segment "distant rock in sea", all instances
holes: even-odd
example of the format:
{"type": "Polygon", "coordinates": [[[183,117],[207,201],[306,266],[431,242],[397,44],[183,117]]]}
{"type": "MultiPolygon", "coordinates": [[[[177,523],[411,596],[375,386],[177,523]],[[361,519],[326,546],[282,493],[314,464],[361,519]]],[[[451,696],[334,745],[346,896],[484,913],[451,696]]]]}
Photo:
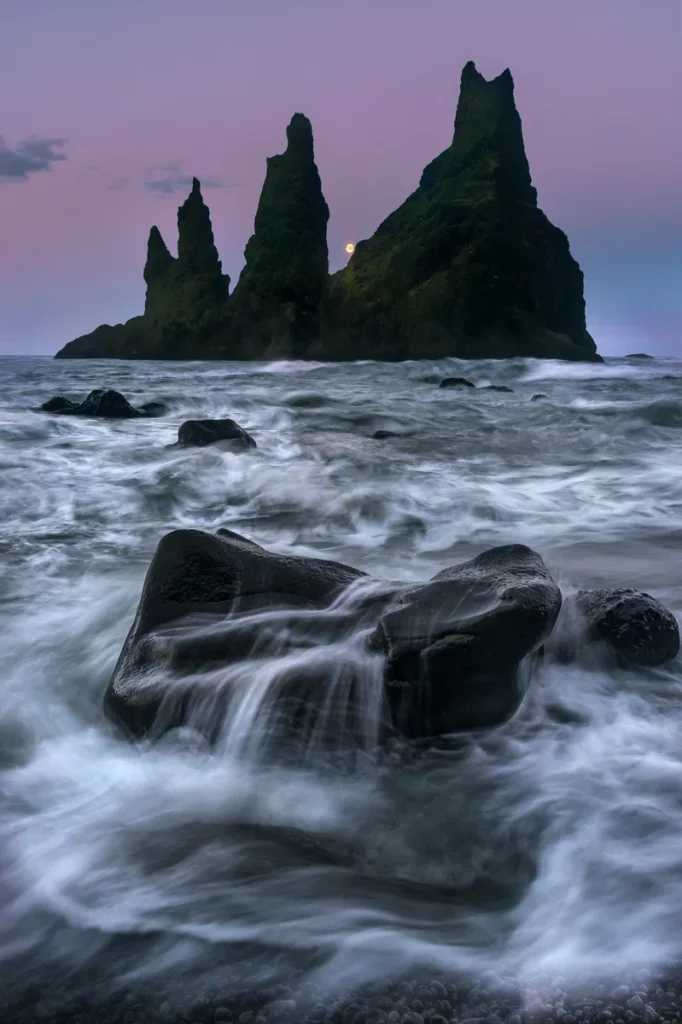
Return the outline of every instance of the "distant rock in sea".
{"type": "Polygon", "coordinates": [[[245,249],[245,265],[230,303],[229,346],[233,358],[304,357],[319,333],[319,307],[328,280],[329,268],[327,241],[328,210],[315,160],[312,126],[304,114],[296,113],[287,127],[287,151],[268,159],[266,176],[255,219],[255,230],[245,249]]]}
{"type": "Polygon", "coordinates": [[[370,240],[358,242],[347,267],[332,277],[324,305],[325,336],[316,357],[400,359],[457,357],[470,358],[542,357],[581,360],[598,360],[595,344],[586,329],[582,271],[571,255],[565,234],[553,226],[538,207],[524,147],[521,121],[515,105],[513,80],[509,71],[487,82],[471,62],[463,70],[453,143],[424,169],[418,189],[381,224],[370,240]]]}
{"type": "Polygon", "coordinates": [[[178,212],[178,258],[173,258],[156,226],[150,232],[144,277],[147,287],[144,314],[116,326],[103,325],[58,351],[57,358],[234,359],[305,358],[322,360],[533,357],[601,361],[586,327],[582,272],[571,254],[566,236],[537,208],[510,71],[488,82],[470,62],[463,70],[453,143],[425,168],[417,190],[381,224],[371,239],[358,242],[347,266],[329,278],[326,231],[329,214],[315,160],[312,127],[304,114],[295,114],[288,127],[286,152],[269,159],[252,235],[245,249],[245,265],[232,296],[215,247],[209,212],[195,178],[190,195],[178,212]]]}
{"type": "Polygon", "coordinates": [[[649,354],[643,353],[631,353],[625,357],[631,359],[646,360],[652,360],[655,358],[649,354]]]}
{"type": "Polygon", "coordinates": [[[127,419],[140,418],[150,418],[160,416],[165,412],[165,407],[162,402],[152,401],[144,404],[138,409],[134,408],[122,394],[114,390],[96,390],[89,393],[87,397],[80,403],[75,402],[62,396],[56,396],[48,400],[40,406],[40,411],[61,415],[79,416],[89,418],[127,419]]]}

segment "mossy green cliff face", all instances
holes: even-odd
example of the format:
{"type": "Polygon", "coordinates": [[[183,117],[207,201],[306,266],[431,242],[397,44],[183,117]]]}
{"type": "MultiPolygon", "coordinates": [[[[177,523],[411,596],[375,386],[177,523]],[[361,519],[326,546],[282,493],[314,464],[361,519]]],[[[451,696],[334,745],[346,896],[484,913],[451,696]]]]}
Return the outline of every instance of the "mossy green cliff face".
{"type": "Polygon", "coordinates": [[[442,357],[489,358],[532,356],[586,360],[598,358],[593,340],[586,331],[582,272],[571,255],[567,239],[538,208],[523,142],[521,121],[515,105],[513,80],[509,71],[487,82],[470,62],[463,71],[453,144],[425,168],[418,189],[381,224],[372,238],[359,243],[347,267],[332,277],[322,307],[324,333],[312,354],[317,358],[413,359],[442,357]]]}
{"type": "Polygon", "coordinates": [[[223,274],[213,236],[209,211],[202,198],[199,181],[194,177],[190,195],[178,210],[178,258],[172,257],[157,227],[153,226],[149,235],[144,277],[147,286],[144,314],[117,326],[103,325],[90,334],[74,340],[57,354],[58,358],[83,358],[90,357],[191,359],[219,357],[225,334],[226,304],[229,292],[229,277],[223,274]]]}
{"type": "Polygon", "coordinates": [[[260,358],[272,356],[305,356],[310,346],[319,336],[319,307],[328,279],[327,225],[329,214],[314,156],[313,132],[310,122],[303,114],[296,113],[287,128],[287,147],[284,153],[268,158],[266,175],[255,219],[254,232],[245,249],[245,265],[230,303],[231,320],[230,347],[238,358],[260,358]]]}
{"type": "Polygon", "coordinates": [[[286,152],[269,159],[252,235],[245,249],[245,266],[233,294],[228,298],[229,279],[222,272],[208,212],[195,178],[190,196],[178,211],[178,258],[172,258],[156,226],[150,232],[144,276],[147,288],[144,314],[116,327],[105,325],[67,345],[57,356],[180,359],[255,359],[294,357],[334,360],[375,359],[540,357],[599,361],[594,342],[586,330],[582,272],[571,254],[566,236],[537,208],[510,71],[487,82],[470,62],[463,70],[453,143],[424,169],[418,189],[365,241],[359,243],[346,268],[329,278],[326,232],[329,213],[315,162],[312,127],[303,114],[295,114],[288,127],[286,152]]]}

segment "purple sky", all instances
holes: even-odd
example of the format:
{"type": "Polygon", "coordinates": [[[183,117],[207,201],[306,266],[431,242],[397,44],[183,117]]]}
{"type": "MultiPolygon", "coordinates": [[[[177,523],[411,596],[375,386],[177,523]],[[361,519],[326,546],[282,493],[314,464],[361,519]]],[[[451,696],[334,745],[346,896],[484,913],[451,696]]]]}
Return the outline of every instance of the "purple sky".
{"type": "Polygon", "coordinates": [[[312,118],[323,188],[331,209],[329,244],[333,270],[344,264],[344,243],[366,237],[416,186],[423,166],[450,142],[461,69],[470,58],[488,78],[512,68],[529,157],[542,208],[567,234],[586,275],[589,325],[605,355],[641,350],[664,355],[682,354],[682,50],[680,0],[115,0],[0,0],[0,129],[7,148],[0,150],[0,312],[0,353],[47,353],[103,322],[117,323],[143,310],[142,272],[148,228],[156,222],[174,252],[176,208],[188,190],[185,179],[197,174],[204,187],[224,268],[236,282],[265,170],[266,156],[283,150],[287,120],[298,109],[312,118]],[[65,144],[26,143],[33,135],[65,144]]]}

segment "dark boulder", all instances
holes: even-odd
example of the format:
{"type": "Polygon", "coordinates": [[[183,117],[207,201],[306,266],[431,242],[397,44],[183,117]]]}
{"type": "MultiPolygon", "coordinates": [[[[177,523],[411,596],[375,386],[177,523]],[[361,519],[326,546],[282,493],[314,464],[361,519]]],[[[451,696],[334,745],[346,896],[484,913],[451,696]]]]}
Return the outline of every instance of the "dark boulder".
{"type": "Polygon", "coordinates": [[[341,692],[347,695],[340,720],[366,721],[367,711],[355,681],[369,663],[357,660],[358,644],[365,632],[370,637],[367,653],[384,655],[385,702],[380,733],[423,738],[454,731],[493,727],[505,721],[517,708],[526,687],[521,662],[543,643],[559,611],[562,597],[538,554],[520,545],[493,549],[464,564],[445,570],[421,586],[374,582],[355,569],[331,561],[274,554],[228,530],[214,536],[193,530],[176,530],[159,543],[146,578],[138,610],[105,697],[106,712],[133,735],[158,734],[186,724],[211,737],[219,730],[230,695],[220,683],[229,667],[249,662],[249,677],[257,671],[258,660],[299,651],[303,657],[283,658],[272,689],[279,707],[297,705],[300,711],[287,722],[300,727],[302,706],[308,723],[320,717],[329,725],[329,709],[341,692]]]}
{"type": "Polygon", "coordinates": [[[523,545],[513,545],[491,549],[471,560],[438,573],[430,582],[404,592],[395,605],[382,616],[370,644],[386,655],[386,692],[394,723],[400,731],[415,738],[462,730],[494,727],[509,718],[519,706],[524,693],[524,675],[520,670],[521,661],[540,647],[553,628],[561,607],[561,593],[539,555],[523,545]]]}
{"type": "Polygon", "coordinates": [[[537,393],[532,396],[530,400],[533,401],[537,401],[546,399],[549,397],[544,393],[537,393]]]}
{"type": "Polygon", "coordinates": [[[679,626],[673,614],[654,598],[647,594],[633,589],[596,589],[579,592],[567,602],[567,606],[573,605],[583,620],[588,640],[606,643],[620,662],[627,665],[656,667],[677,657],[680,645],[679,626]]]}
{"type": "Polygon", "coordinates": [[[513,389],[507,386],[501,385],[487,385],[482,388],[482,390],[491,390],[499,392],[513,393],[513,389]]]}
{"type": "Polygon", "coordinates": [[[114,390],[94,390],[80,403],[73,402],[58,395],[39,406],[42,411],[75,416],[120,419],[126,419],[139,418],[159,415],[158,410],[149,411],[150,406],[158,407],[161,403],[149,403],[140,410],[134,408],[122,394],[114,390]]]}
{"type": "Polygon", "coordinates": [[[199,615],[225,618],[253,611],[284,609],[307,612],[326,609],[342,591],[365,574],[333,561],[275,554],[226,529],[215,536],[195,530],[177,530],[161,539],[145,579],[138,610],[105,696],[106,712],[133,735],[143,735],[154,727],[161,731],[184,723],[194,688],[187,676],[199,666],[228,664],[257,654],[259,646],[267,645],[267,629],[257,625],[255,634],[248,621],[231,631],[205,632],[200,629],[173,634],[172,627],[199,615]]]}
{"type": "Polygon", "coordinates": [[[192,420],[184,422],[179,428],[177,445],[185,447],[203,447],[221,442],[228,442],[231,448],[238,450],[245,450],[252,449],[257,447],[255,440],[240,426],[232,419],[226,418],[219,420],[192,420]]]}
{"type": "Polygon", "coordinates": [[[462,377],[448,377],[440,381],[439,388],[450,388],[465,387],[474,388],[477,386],[470,381],[462,377]]]}
{"type": "Polygon", "coordinates": [[[380,440],[395,438],[402,436],[398,433],[390,430],[383,429],[379,429],[371,435],[371,439],[380,440]]]}
{"type": "Polygon", "coordinates": [[[167,410],[165,403],[158,401],[151,401],[143,404],[140,407],[140,411],[144,416],[152,418],[163,416],[167,410]]]}

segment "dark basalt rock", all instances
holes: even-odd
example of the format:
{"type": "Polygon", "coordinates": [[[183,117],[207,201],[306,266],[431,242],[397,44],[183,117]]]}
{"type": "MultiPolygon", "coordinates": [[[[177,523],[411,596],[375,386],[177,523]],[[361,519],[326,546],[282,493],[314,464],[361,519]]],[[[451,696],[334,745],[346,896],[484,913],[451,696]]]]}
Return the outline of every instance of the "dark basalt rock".
{"type": "Polygon", "coordinates": [[[439,388],[449,388],[464,387],[475,388],[477,385],[462,377],[449,377],[442,380],[439,385],[439,388]]]}
{"type": "Polygon", "coordinates": [[[570,600],[584,620],[588,638],[593,641],[603,641],[613,652],[620,662],[634,666],[653,667],[664,664],[677,656],[680,645],[679,627],[675,617],[656,599],[645,593],[630,589],[597,589],[579,592],[570,600]]]}
{"type": "Polygon", "coordinates": [[[548,397],[545,393],[537,393],[532,396],[530,400],[533,401],[537,401],[545,399],[549,398],[548,397]]]}
{"type": "Polygon", "coordinates": [[[513,389],[507,386],[501,385],[487,385],[482,388],[482,390],[492,390],[498,392],[513,393],[513,389]]]}
{"type": "Polygon", "coordinates": [[[106,712],[133,735],[144,735],[156,725],[161,731],[184,722],[189,694],[182,678],[183,669],[208,664],[225,664],[253,655],[259,639],[250,632],[207,636],[199,630],[188,638],[159,637],[160,630],[200,613],[226,617],[258,609],[323,610],[349,585],[365,574],[333,561],[273,554],[253,542],[225,529],[216,537],[196,530],[177,530],[164,537],[158,545],[145,580],[138,610],[105,696],[106,712]],[[153,672],[160,667],[166,672],[158,678],[153,672]],[[154,723],[161,710],[161,721],[154,723]]]}
{"type": "Polygon", "coordinates": [[[164,410],[162,403],[154,402],[146,403],[139,410],[133,407],[123,395],[114,390],[94,390],[80,404],[57,395],[40,406],[41,411],[74,416],[120,419],[127,419],[160,416],[164,410]]]}
{"type": "Polygon", "coordinates": [[[177,446],[184,446],[203,447],[220,442],[227,442],[236,450],[245,450],[252,449],[257,447],[255,440],[240,426],[233,419],[226,418],[219,420],[192,420],[184,422],[179,429],[177,446]]]}
{"type": "Polygon", "coordinates": [[[386,691],[394,722],[400,731],[412,737],[435,735],[461,730],[487,728],[500,724],[514,714],[525,692],[520,665],[524,658],[539,648],[551,631],[561,608],[561,593],[539,555],[523,545],[494,548],[465,563],[438,573],[430,582],[403,593],[397,604],[383,615],[370,644],[386,655],[386,691]]]}
{"type": "Polygon", "coordinates": [[[293,357],[305,355],[310,342],[319,335],[319,306],[328,279],[327,225],[329,214],[314,156],[313,132],[310,122],[303,114],[296,113],[287,128],[287,147],[284,153],[268,158],[266,175],[255,219],[254,232],[245,249],[245,265],[230,303],[230,350],[240,358],[293,357]]]}
{"type": "Polygon", "coordinates": [[[178,210],[178,258],[172,257],[157,227],[150,228],[144,277],[147,286],[144,314],[116,326],[102,325],[93,332],[72,341],[57,353],[57,358],[154,358],[177,359],[210,358],[220,356],[225,338],[225,312],[229,289],[229,277],[224,275],[214,242],[209,210],[202,198],[199,181],[194,177],[191,193],[178,210]]]}
{"type": "Polygon", "coordinates": [[[331,277],[323,307],[323,337],[314,354],[321,358],[372,359],[545,357],[578,360],[598,360],[595,345],[586,328],[582,272],[571,254],[566,236],[539,210],[524,147],[521,121],[515,105],[513,80],[509,71],[487,82],[470,62],[463,70],[453,143],[424,169],[418,189],[382,223],[370,239],[358,243],[347,267],[331,277]]]}
{"type": "Polygon", "coordinates": [[[338,645],[366,627],[371,633],[370,650],[386,655],[386,730],[423,738],[455,730],[490,727],[505,721],[518,706],[524,690],[519,663],[542,643],[558,613],[562,599],[539,555],[520,545],[494,549],[462,565],[446,570],[421,586],[369,583],[356,603],[326,611],[336,598],[365,574],[336,562],[276,555],[227,530],[214,537],[196,530],[179,530],[161,540],[147,574],[138,610],[105,697],[106,712],[133,735],[157,734],[188,723],[211,736],[219,728],[227,697],[204,672],[249,659],[334,644],[328,663],[301,659],[285,665],[277,678],[276,701],[296,700],[309,721],[329,707],[330,685],[338,686],[339,674],[355,667],[341,664],[338,645]],[[246,614],[280,610],[275,634],[259,616],[246,614]],[[220,628],[202,628],[199,614],[208,615],[220,628]]]}

